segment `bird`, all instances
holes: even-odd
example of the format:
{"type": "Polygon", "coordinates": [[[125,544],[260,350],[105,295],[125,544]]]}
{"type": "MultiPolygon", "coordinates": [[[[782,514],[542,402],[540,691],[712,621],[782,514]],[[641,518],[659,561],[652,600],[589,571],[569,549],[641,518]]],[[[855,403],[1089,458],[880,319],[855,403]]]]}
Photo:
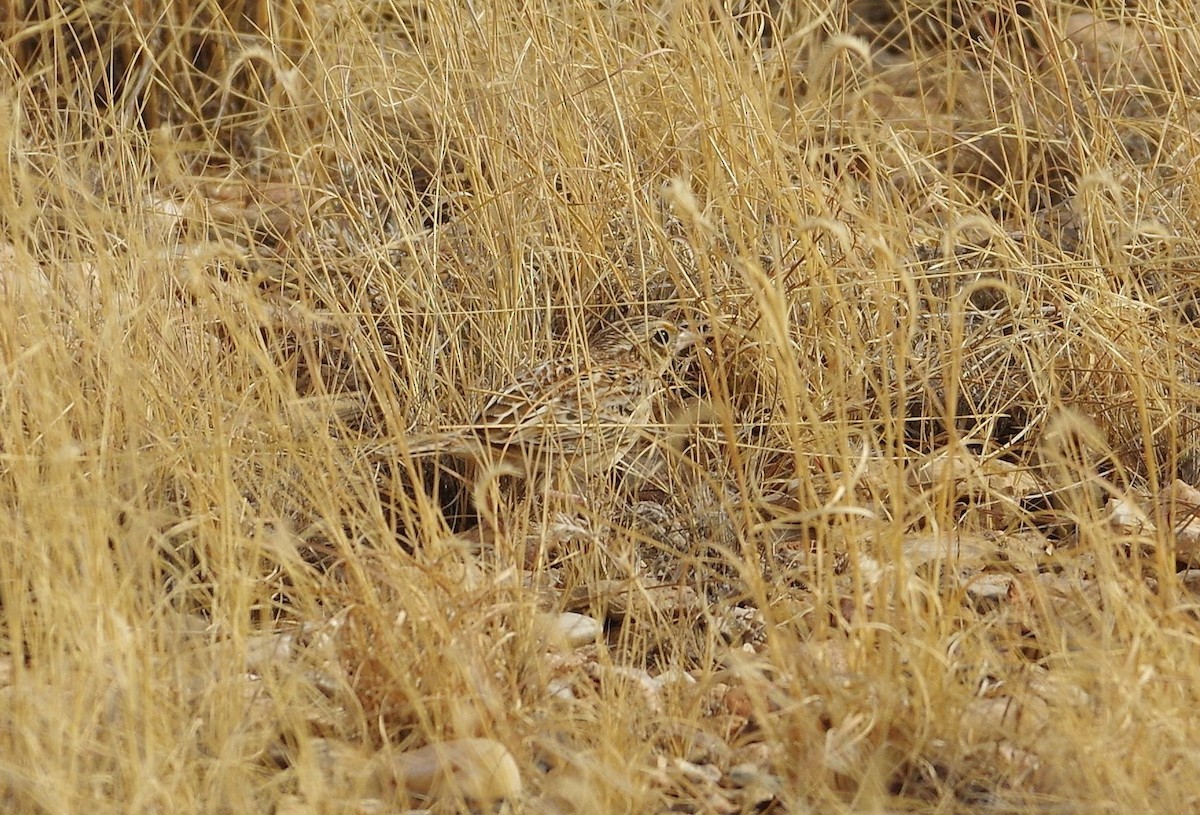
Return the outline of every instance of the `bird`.
{"type": "Polygon", "coordinates": [[[490,465],[508,465],[521,474],[569,473],[578,480],[613,470],[646,435],[656,396],[666,388],[665,376],[673,363],[704,341],[706,333],[702,326],[653,316],[636,316],[619,320],[596,334],[581,357],[558,357],[529,368],[495,391],[465,427],[408,441],[407,454],[412,457],[447,453],[490,465]]]}

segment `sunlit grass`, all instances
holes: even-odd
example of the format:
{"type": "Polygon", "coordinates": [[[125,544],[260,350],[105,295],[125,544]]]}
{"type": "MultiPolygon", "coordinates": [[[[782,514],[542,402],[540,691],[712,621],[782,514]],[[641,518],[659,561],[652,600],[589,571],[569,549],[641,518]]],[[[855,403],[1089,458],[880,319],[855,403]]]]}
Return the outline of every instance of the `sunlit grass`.
{"type": "Polygon", "coordinates": [[[536,812],[738,812],[772,800],[781,812],[1191,811],[1200,792],[1193,710],[1200,701],[1194,582],[1183,541],[1192,508],[1169,485],[1200,483],[1198,306],[1196,12],[1189,4],[1089,15],[1063,4],[777,3],[436,3],[198,6],[191,15],[59,10],[1,30],[0,146],[0,690],[0,804],[6,812],[357,812],[396,798],[394,755],[460,738],[493,739],[514,756],[525,791],[514,806],[536,812]],[[645,454],[571,505],[497,470],[406,457],[404,439],[467,423],[491,390],[553,354],[585,361],[587,335],[621,312],[676,310],[705,318],[714,334],[703,354],[674,374],[645,454]],[[565,609],[605,622],[599,644],[566,646],[549,621],[565,609]],[[1153,527],[1111,524],[1111,498],[1141,502],[1153,527]]]}

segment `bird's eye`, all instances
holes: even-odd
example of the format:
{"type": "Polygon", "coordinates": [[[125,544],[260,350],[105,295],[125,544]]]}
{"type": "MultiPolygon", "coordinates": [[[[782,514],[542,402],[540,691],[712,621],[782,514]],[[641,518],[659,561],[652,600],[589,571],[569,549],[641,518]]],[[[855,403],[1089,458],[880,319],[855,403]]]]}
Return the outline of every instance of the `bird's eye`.
{"type": "Polygon", "coordinates": [[[667,329],[663,328],[659,328],[652,334],[652,341],[656,344],[662,346],[666,346],[670,343],[671,335],[667,329]]]}

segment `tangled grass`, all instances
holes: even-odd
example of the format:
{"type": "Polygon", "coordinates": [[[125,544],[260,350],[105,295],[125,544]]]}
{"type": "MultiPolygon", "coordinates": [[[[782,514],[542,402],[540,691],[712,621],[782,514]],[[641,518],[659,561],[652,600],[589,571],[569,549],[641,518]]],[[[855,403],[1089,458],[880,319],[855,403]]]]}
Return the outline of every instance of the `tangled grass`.
{"type": "Polygon", "coordinates": [[[209,1],[190,6],[7,3],[1,29],[0,176],[0,801],[7,812],[352,812],[475,807],[494,798],[530,812],[1188,812],[1199,798],[1196,486],[1200,485],[1200,220],[1197,14],[1194,6],[899,0],[595,3],[335,2],[278,6],[209,1]],[[676,309],[708,319],[713,341],[674,374],[643,453],[573,503],[538,494],[509,475],[407,457],[404,439],[466,422],[489,392],[549,355],[583,356],[588,334],[617,313],[676,309]],[[471,745],[432,786],[415,767],[430,748],[471,745]]]}

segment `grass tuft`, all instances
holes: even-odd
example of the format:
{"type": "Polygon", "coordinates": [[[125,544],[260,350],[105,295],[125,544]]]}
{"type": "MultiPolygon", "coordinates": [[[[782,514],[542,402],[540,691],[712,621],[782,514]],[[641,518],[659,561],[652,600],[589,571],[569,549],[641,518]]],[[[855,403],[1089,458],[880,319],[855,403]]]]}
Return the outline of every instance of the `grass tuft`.
{"type": "Polygon", "coordinates": [[[335,812],[433,804],[452,811],[496,799],[533,812],[1191,811],[1199,797],[1196,494],[1200,484],[1200,224],[1197,13],[1194,6],[901,0],[608,3],[426,2],[45,4],[8,0],[0,15],[0,421],[0,805],[6,812],[335,812]],[[523,368],[557,356],[587,366],[589,335],[627,313],[683,313],[712,327],[706,347],[673,369],[638,452],[568,501],[503,468],[408,454],[411,440],[460,426],[523,368]]]}

